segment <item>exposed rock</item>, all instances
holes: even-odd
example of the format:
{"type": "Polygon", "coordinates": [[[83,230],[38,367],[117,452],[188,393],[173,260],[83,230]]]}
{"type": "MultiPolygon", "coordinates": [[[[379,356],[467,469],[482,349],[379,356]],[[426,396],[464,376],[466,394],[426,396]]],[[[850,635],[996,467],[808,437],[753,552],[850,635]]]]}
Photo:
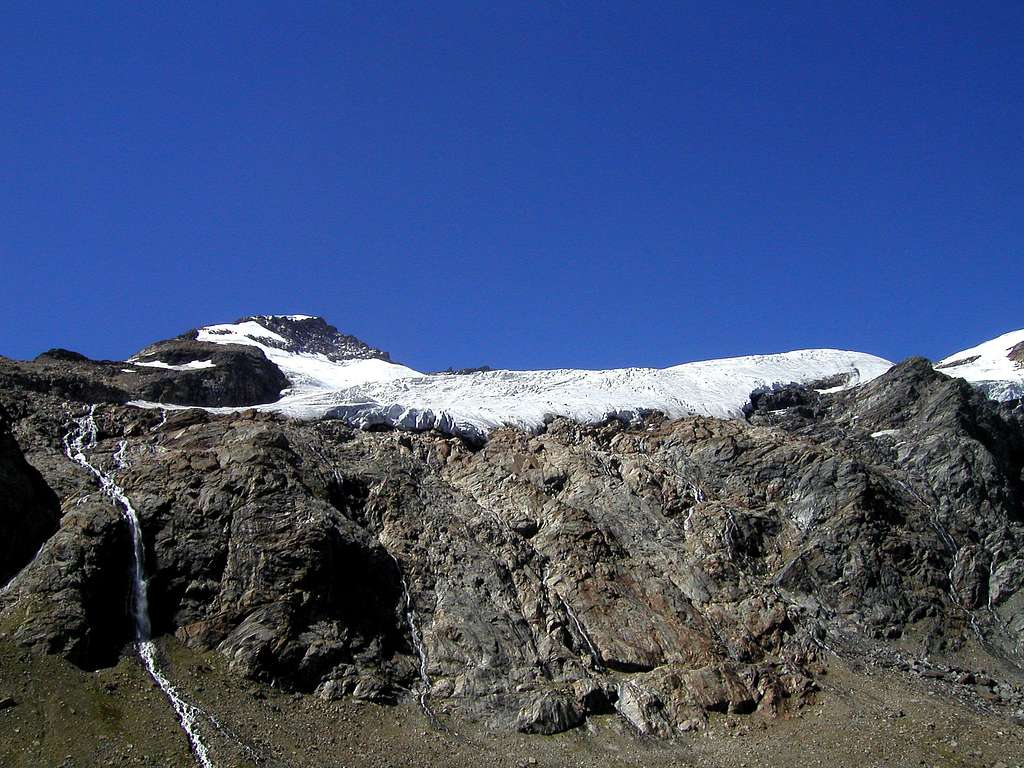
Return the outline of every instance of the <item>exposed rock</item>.
{"type": "Polygon", "coordinates": [[[10,416],[0,406],[0,587],[6,585],[13,576],[31,560],[45,540],[56,531],[60,515],[59,500],[36,469],[26,461],[18,444],[11,432],[10,416]]]}
{"type": "Polygon", "coordinates": [[[179,340],[155,345],[135,357],[141,363],[158,362],[179,366],[198,361],[209,362],[212,366],[195,370],[169,371],[141,366],[147,376],[138,390],[138,399],[165,403],[204,406],[243,406],[274,402],[289,384],[282,372],[258,348],[239,345],[222,345],[179,340]],[[150,371],[159,372],[155,376],[150,371]]]}
{"type": "Polygon", "coordinates": [[[1008,358],[1022,366],[1024,366],[1024,341],[1014,346],[1009,352],[1007,356],[1008,358]]]}
{"type": "Polygon", "coordinates": [[[90,362],[88,357],[80,353],[74,351],[61,348],[53,348],[42,353],[36,357],[36,361],[41,362],[49,360],[58,361],[85,363],[90,362]]]}
{"type": "Polygon", "coordinates": [[[614,711],[614,705],[618,695],[617,687],[611,681],[605,682],[588,678],[575,681],[572,686],[574,698],[585,714],[608,714],[614,711]]]}
{"type": "MultiPolygon", "coordinates": [[[[261,343],[289,351],[300,351],[305,354],[321,355],[332,361],[340,361],[358,359],[376,359],[391,361],[388,353],[370,346],[354,336],[341,333],[336,327],[327,323],[323,318],[298,315],[263,315],[239,318],[235,324],[256,320],[261,325],[284,341],[261,335],[261,343]]],[[[174,341],[195,340],[199,334],[197,329],[186,333],[174,341]]],[[[161,345],[172,342],[162,342],[144,350],[141,354],[149,353],[161,345]]]]}
{"type": "Polygon", "coordinates": [[[0,387],[12,393],[31,392],[77,402],[100,403],[124,403],[131,399],[128,380],[118,372],[123,364],[96,362],[77,354],[60,351],[55,355],[44,354],[31,362],[19,362],[0,357],[0,387]]]}
{"type": "Polygon", "coordinates": [[[96,361],[68,350],[51,350],[26,363],[0,358],[0,386],[63,398],[70,401],[90,403],[124,403],[135,399],[176,404],[216,407],[227,406],[237,407],[274,402],[289,384],[284,375],[258,348],[236,345],[225,345],[173,339],[147,348],[135,358],[138,362],[163,364],[171,367],[155,367],[128,362],[96,361]],[[210,366],[201,368],[177,368],[193,362],[209,362],[210,366]]]}
{"type": "Polygon", "coordinates": [[[492,366],[486,365],[456,369],[451,367],[440,371],[434,372],[439,374],[458,375],[469,375],[475,373],[489,372],[494,370],[492,366]]]}
{"type": "Polygon", "coordinates": [[[546,691],[536,696],[532,701],[520,710],[515,727],[521,732],[549,735],[569,730],[581,724],[584,719],[584,710],[576,700],[566,693],[546,691]]]}
{"type": "Polygon", "coordinates": [[[636,681],[629,681],[619,689],[616,706],[617,710],[640,735],[649,736],[669,737],[673,735],[672,725],[664,712],[665,704],[655,693],[636,681]]]}
{"type": "MultiPolygon", "coordinates": [[[[871,383],[840,394],[788,387],[755,394],[746,422],[697,417],[671,421],[654,415],[587,426],[552,418],[540,434],[500,428],[479,446],[436,433],[361,432],[336,422],[299,423],[253,412],[216,415],[194,410],[160,416],[115,404],[98,409],[99,442],[89,459],[117,477],[139,512],[145,541],[154,632],[175,634],[191,647],[222,653],[233,673],[289,690],[386,702],[405,696],[529,733],[555,733],[614,710],[639,733],[667,737],[704,727],[709,717],[783,718],[814,702],[823,657],[880,658],[909,647],[952,658],[973,642],[1009,665],[1021,640],[1024,599],[1024,432],[1017,417],[915,359],[871,383]]],[[[127,638],[126,532],[115,509],[53,451],[70,418],[62,399],[16,386],[1,396],[13,400],[19,446],[64,504],[63,524],[3,599],[0,621],[27,648],[64,654],[86,667],[116,656],[127,638]]],[[[960,687],[963,667],[936,669],[936,684],[960,687]]],[[[1017,706],[1017,687],[998,688],[992,706],[1017,706]]]]}
{"type": "Polygon", "coordinates": [[[0,626],[13,627],[15,641],[39,652],[61,654],[78,665],[90,669],[114,663],[122,646],[133,638],[128,606],[129,592],[128,572],[130,545],[126,528],[109,502],[98,494],[71,501],[58,531],[50,539],[1,600],[0,626]]]}

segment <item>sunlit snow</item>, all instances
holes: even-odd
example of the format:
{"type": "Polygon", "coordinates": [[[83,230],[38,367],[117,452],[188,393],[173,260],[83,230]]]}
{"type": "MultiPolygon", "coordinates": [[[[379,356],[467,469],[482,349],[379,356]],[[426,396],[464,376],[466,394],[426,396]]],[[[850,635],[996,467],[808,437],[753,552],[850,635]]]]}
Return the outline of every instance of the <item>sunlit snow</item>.
{"type": "MultiPolygon", "coordinates": [[[[851,351],[819,349],[687,363],[663,369],[635,368],[604,370],[561,369],[533,371],[498,370],[461,375],[443,374],[425,375],[407,367],[377,359],[332,361],[323,355],[300,353],[283,349],[289,342],[252,319],[242,323],[209,326],[198,331],[198,341],[257,346],[281,369],[291,384],[278,401],[257,408],[302,419],[339,418],[358,426],[388,425],[406,429],[437,428],[447,432],[480,435],[506,424],[534,430],[556,415],[582,422],[596,422],[613,415],[628,417],[647,411],[660,411],[671,417],[705,415],[729,418],[740,416],[752,390],[791,383],[808,383],[846,373],[848,387],[868,381],[890,369],[891,363],[879,357],[851,351]]],[[[155,406],[159,404],[136,402],[141,406],[155,406]]]]}
{"type": "Polygon", "coordinates": [[[151,361],[147,362],[131,361],[133,365],[137,366],[157,368],[169,370],[185,371],[206,369],[215,367],[215,364],[209,360],[203,361],[192,361],[182,364],[170,364],[160,361],[151,361]]]}
{"type": "MultiPolygon", "coordinates": [[[[419,372],[407,367],[377,359],[367,359],[340,361],[332,361],[324,355],[293,352],[280,348],[288,344],[284,338],[254,321],[209,326],[199,330],[196,340],[221,344],[239,344],[259,347],[268,358],[280,368],[291,384],[293,393],[310,389],[325,390],[343,389],[364,384],[402,378],[423,376],[419,372]]],[[[292,319],[305,319],[305,316],[292,316],[292,319]]]]}
{"type": "Polygon", "coordinates": [[[1014,347],[1024,343],[1024,329],[1005,334],[976,346],[951,355],[940,361],[936,367],[943,373],[953,377],[962,378],[984,390],[988,396],[1001,401],[1024,397],[1024,366],[1010,358],[1009,354],[1014,347]]]}

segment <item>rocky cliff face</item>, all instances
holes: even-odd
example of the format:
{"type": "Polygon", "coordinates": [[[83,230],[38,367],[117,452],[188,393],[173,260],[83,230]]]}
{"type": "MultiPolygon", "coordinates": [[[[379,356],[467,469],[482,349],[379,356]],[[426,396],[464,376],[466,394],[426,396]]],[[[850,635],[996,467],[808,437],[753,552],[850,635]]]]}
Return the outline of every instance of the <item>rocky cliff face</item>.
{"type": "MultiPolygon", "coordinates": [[[[0,357],[0,387],[16,392],[25,391],[58,396],[72,403],[124,403],[138,400],[208,407],[238,407],[274,402],[289,384],[284,375],[259,349],[249,346],[212,344],[180,339],[160,343],[141,352],[131,362],[97,361],[67,350],[53,349],[28,362],[20,362],[0,357]]],[[[21,403],[21,407],[32,407],[30,403],[21,403]]]]}
{"type": "MultiPolygon", "coordinates": [[[[98,439],[88,458],[125,489],[142,523],[153,632],[223,656],[235,675],[326,699],[418,700],[432,718],[469,717],[501,730],[551,734],[613,712],[637,732],[666,737],[703,727],[714,712],[774,720],[814,704],[824,663],[831,658],[865,659],[956,681],[984,666],[991,686],[963,683],[963,695],[987,694],[987,706],[1024,718],[1021,671],[1024,619],[1024,433],[1018,416],[918,360],[909,360],[867,385],[831,395],[796,386],[756,394],[743,421],[704,418],[582,425],[555,418],[538,434],[500,428],[479,446],[443,434],[357,431],[331,420],[303,423],[251,411],[217,415],[195,410],[166,413],[123,406],[115,396],[97,411],[98,439]]],[[[0,628],[36,653],[57,653],[88,669],[111,663],[132,638],[127,577],[131,550],[124,520],[87,473],[64,456],[63,440],[104,378],[84,361],[58,359],[62,378],[79,386],[43,386],[9,371],[1,397],[11,417],[0,444],[0,465],[14,501],[3,513],[5,539],[22,543],[0,551],[0,574],[21,571],[0,597],[0,628]]]]}
{"type": "Polygon", "coordinates": [[[256,405],[276,401],[282,390],[289,386],[289,382],[279,369],[267,359],[261,350],[251,346],[211,344],[184,340],[173,340],[144,350],[135,357],[134,376],[144,378],[137,390],[138,399],[154,402],[215,407],[256,405]],[[188,368],[197,361],[207,363],[207,368],[188,368]],[[151,367],[155,364],[164,364],[169,368],[151,367]]]}
{"type": "Polygon", "coordinates": [[[20,447],[11,433],[11,419],[8,413],[0,406],[0,584],[6,584],[23,567],[29,563],[41,545],[56,531],[60,513],[58,498],[36,469],[26,461],[20,447]]]}
{"type": "Polygon", "coordinates": [[[238,319],[233,323],[207,326],[189,331],[177,339],[158,343],[147,348],[139,355],[157,353],[174,342],[193,341],[203,344],[223,343],[226,338],[241,339],[242,343],[251,343],[263,345],[285,352],[322,357],[333,362],[376,359],[390,362],[389,353],[372,347],[356,337],[341,332],[322,318],[303,315],[255,315],[238,319]]]}

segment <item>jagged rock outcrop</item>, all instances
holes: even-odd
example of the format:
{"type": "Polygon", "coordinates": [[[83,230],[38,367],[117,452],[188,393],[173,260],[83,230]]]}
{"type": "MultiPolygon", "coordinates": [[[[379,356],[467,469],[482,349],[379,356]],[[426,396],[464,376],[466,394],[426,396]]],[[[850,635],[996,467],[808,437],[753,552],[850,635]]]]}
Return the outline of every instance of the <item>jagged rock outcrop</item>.
{"type": "Polygon", "coordinates": [[[136,369],[147,368],[146,378],[137,390],[140,399],[155,402],[213,407],[254,405],[273,402],[279,398],[281,391],[289,386],[287,378],[258,348],[250,346],[213,344],[183,340],[174,340],[150,347],[135,357],[136,369]],[[155,362],[173,366],[186,366],[197,361],[208,363],[209,367],[193,370],[169,371],[153,376],[148,371],[157,370],[146,366],[155,362]]]}
{"type": "Polygon", "coordinates": [[[106,361],[93,361],[77,353],[56,349],[42,354],[32,361],[15,361],[0,356],[0,387],[13,395],[24,392],[55,396],[71,402],[106,403],[124,403],[131,399],[129,381],[118,372],[122,364],[106,361]]]}
{"type": "Polygon", "coordinates": [[[43,479],[37,469],[27,462],[11,431],[10,415],[0,405],[0,585],[4,585],[23,567],[30,561],[45,541],[57,528],[60,515],[59,500],[43,479]]]}
{"type": "Polygon", "coordinates": [[[884,484],[866,484],[880,517],[874,521],[850,520],[854,527],[835,537],[863,543],[855,565],[835,559],[842,554],[832,543],[813,536],[810,558],[805,557],[786,575],[788,579],[805,578],[804,591],[816,584],[852,580],[850,596],[871,606],[870,610],[855,610],[854,618],[869,625],[874,633],[898,634],[908,622],[935,625],[929,632],[930,643],[952,623],[1007,625],[1009,636],[996,631],[988,639],[1019,659],[1020,632],[1024,627],[1018,605],[1003,603],[1021,588],[1021,524],[1024,519],[1024,435],[1016,418],[963,381],[938,374],[920,357],[901,364],[884,377],[850,393],[840,393],[824,402],[812,419],[794,422],[791,413],[775,420],[800,433],[813,435],[823,445],[839,447],[859,455],[862,463],[889,468],[884,484]],[[1014,584],[1006,593],[998,591],[1007,578],[1014,584]]]}
{"type": "MultiPolygon", "coordinates": [[[[390,362],[390,355],[385,351],[372,347],[356,337],[341,332],[322,318],[302,315],[260,315],[244,317],[226,326],[208,326],[187,332],[173,342],[201,339],[205,336],[229,335],[238,331],[238,326],[254,323],[258,323],[255,329],[259,343],[284,351],[321,356],[332,361],[377,359],[390,362]]],[[[171,342],[162,342],[144,350],[142,354],[153,351],[171,342]]]]}
{"type": "Polygon", "coordinates": [[[8,591],[0,625],[10,630],[18,643],[37,652],[60,654],[81,667],[91,669],[114,664],[123,646],[132,639],[129,605],[129,571],[130,541],[117,513],[105,498],[96,493],[70,501],[58,531],[49,538],[33,561],[17,578],[8,591]]]}
{"type": "Polygon", "coordinates": [[[31,361],[15,361],[0,357],[0,387],[16,392],[33,392],[79,403],[125,403],[136,400],[210,407],[240,407],[274,402],[289,385],[288,380],[260,349],[251,346],[214,344],[185,340],[173,340],[149,347],[130,362],[92,360],[78,353],[59,349],[47,351],[31,361]],[[204,363],[206,367],[192,368],[187,365],[196,362],[204,363]]]}
{"type": "MultiPolygon", "coordinates": [[[[99,440],[89,459],[118,479],[140,516],[145,542],[153,627],[199,649],[221,652],[237,674],[302,692],[388,701],[411,694],[440,716],[455,711],[509,730],[548,734],[574,727],[589,716],[616,711],[636,732],[666,737],[702,727],[713,714],[780,718],[814,701],[823,659],[919,647],[925,656],[955,658],[981,647],[1008,675],[1006,703],[1024,707],[1018,675],[1024,626],[1024,437],[1018,417],[916,359],[855,390],[822,394],[803,387],[757,393],[743,421],[697,417],[583,425],[556,418],[537,434],[509,428],[494,430],[480,446],[437,432],[358,431],[332,420],[304,423],[260,413],[155,412],[113,405],[98,409],[99,440]]],[[[0,620],[25,646],[63,654],[83,665],[94,664],[126,641],[124,596],[98,607],[96,589],[112,590],[126,567],[125,529],[112,508],[71,463],[52,458],[71,415],[59,398],[21,390],[19,440],[65,504],[62,526],[1,599],[0,620]]]]}

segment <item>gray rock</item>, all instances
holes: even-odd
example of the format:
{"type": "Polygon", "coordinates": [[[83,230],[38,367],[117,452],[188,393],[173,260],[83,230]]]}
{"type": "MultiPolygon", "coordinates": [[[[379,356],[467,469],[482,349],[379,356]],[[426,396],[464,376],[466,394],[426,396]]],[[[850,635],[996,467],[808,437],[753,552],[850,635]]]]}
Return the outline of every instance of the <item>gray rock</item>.
{"type": "Polygon", "coordinates": [[[45,541],[57,530],[60,513],[59,500],[38,471],[26,461],[21,449],[11,432],[11,420],[6,411],[0,406],[0,587],[7,585],[11,578],[31,560],[45,541]]]}
{"type": "MultiPolygon", "coordinates": [[[[1009,656],[1021,639],[1024,434],[1017,417],[919,361],[908,361],[874,382],[848,392],[821,396],[794,391],[763,393],[743,421],[691,418],[670,421],[651,414],[589,426],[553,418],[539,434],[501,428],[478,446],[441,434],[358,431],[332,420],[303,424],[252,412],[220,416],[194,411],[172,414],[163,426],[153,413],[112,405],[99,409],[100,442],[89,458],[117,477],[139,512],[145,541],[153,628],[201,650],[221,653],[234,674],[293,691],[385,702],[404,695],[457,713],[537,733],[554,733],[613,709],[639,733],[667,737],[703,727],[710,712],[736,717],[783,718],[815,700],[822,658],[835,653],[851,660],[913,646],[951,657],[981,633],[986,647],[1009,656]],[[123,439],[128,467],[117,470],[113,457],[123,439]]],[[[86,667],[116,658],[127,639],[127,539],[117,511],[57,449],[69,415],[64,396],[14,384],[0,394],[11,415],[19,451],[64,505],[62,524],[0,602],[0,622],[32,651],[64,654],[86,667]]]]}
{"type": "Polygon", "coordinates": [[[549,735],[572,729],[584,721],[584,709],[570,696],[564,693],[547,691],[539,694],[528,704],[520,710],[515,727],[521,732],[549,735]]]}

